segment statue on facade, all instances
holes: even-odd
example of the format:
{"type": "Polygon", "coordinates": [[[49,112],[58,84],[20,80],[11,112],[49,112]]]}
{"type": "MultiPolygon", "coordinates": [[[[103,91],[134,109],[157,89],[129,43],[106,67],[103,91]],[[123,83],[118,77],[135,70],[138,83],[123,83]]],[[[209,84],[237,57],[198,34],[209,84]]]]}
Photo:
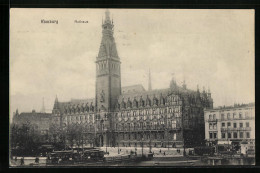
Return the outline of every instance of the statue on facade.
{"type": "Polygon", "coordinates": [[[103,90],[102,91],[100,94],[100,102],[104,102],[105,100],[105,94],[103,90]]]}
{"type": "Polygon", "coordinates": [[[128,109],[129,108],[131,107],[131,103],[130,98],[128,98],[127,105],[128,109]]]}
{"type": "Polygon", "coordinates": [[[157,97],[156,99],[155,95],[154,93],[153,100],[153,105],[157,105],[157,97]]]}
{"type": "Polygon", "coordinates": [[[147,94],[146,102],[146,106],[150,106],[151,105],[150,100],[148,95],[147,94]]]}
{"type": "Polygon", "coordinates": [[[141,95],[140,99],[139,103],[140,101],[140,106],[144,107],[142,106],[144,106],[144,102],[142,98],[142,97],[141,95]]]}
{"type": "Polygon", "coordinates": [[[133,103],[134,101],[134,107],[138,107],[138,103],[135,96],[134,99],[133,103]]]}

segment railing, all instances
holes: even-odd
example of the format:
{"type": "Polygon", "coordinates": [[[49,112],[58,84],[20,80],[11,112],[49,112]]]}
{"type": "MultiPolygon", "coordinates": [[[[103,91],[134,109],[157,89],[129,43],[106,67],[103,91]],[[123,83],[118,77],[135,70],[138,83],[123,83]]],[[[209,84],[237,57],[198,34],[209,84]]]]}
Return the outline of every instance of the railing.
{"type": "Polygon", "coordinates": [[[206,122],[218,122],[218,119],[206,119],[206,122]]]}
{"type": "Polygon", "coordinates": [[[238,127],[240,128],[221,128],[221,131],[251,131],[251,127],[246,127],[242,128],[238,127]]]}
{"type": "Polygon", "coordinates": [[[182,127],[177,127],[171,128],[173,127],[168,128],[164,127],[165,128],[159,127],[155,128],[137,128],[133,129],[135,128],[132,128],[128,129],[130,128],[122,129],[115,129],[115,131],[120,132],[128,132],[143,131],[154,131],[167,130],[171,131],[172,130],[180,130],[181,128],[182,127]]]}
{"type": "Polygon", "coordinates": [[[240,117],[242,118],[236,117],[237,118],[230,117],[232,118],[222,118],[218,120],[223,121],[237,120],[251,120],[256,118],[253,117],[240,117]]]}

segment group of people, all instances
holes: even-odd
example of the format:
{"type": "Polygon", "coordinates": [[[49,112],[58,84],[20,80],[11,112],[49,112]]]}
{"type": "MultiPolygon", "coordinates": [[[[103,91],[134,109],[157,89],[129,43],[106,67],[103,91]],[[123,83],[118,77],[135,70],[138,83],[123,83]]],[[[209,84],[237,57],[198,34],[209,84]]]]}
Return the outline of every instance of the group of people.
{"type": "MultiPolygon", "coordinates": [[[[24,166],[24,157],[21,157],[20,162],[21,167],[23,164],[24,166]]],[[[35,163],[38,164],[39,164],[39,158],[37,156],[35,159],[35,163]]],[[[17,157],[16,156],[14,160],[15,160],[16,163],[17,161],[17,157]]]]}

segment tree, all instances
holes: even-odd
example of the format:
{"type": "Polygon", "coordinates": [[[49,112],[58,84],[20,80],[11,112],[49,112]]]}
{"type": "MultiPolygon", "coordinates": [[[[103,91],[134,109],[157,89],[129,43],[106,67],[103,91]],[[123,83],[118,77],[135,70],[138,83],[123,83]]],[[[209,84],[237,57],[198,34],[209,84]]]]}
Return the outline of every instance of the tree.
{"type": "Polygon", "coordinates": [[[51,141],[52,145],[57,149],[62,150],[60,149],[65,149],[66,147],[66,129],[58,126],[54,124],[51,124],[49,130],[50,131],[49,134],[49,141],[51,141]]]}
{"type": "Polygon", "coordinates": [[[10,127],[10,135],[11,133],[10,138],[11,149],[12,148],[16,148],[19,144],[19,135],[18,137],[19,130],[18,126],[15,124],[11,124],[10,127]]]}
{"type": "Polygon", "coordinates": [[[35,150],[36,152],[38,147],[41,143],[41,135],[38,130],[36,130],[32,124],[31,125],[29,121],[25,123],[20,125],[18,124],[11,124],[11,146],[12,152],[15,148],[19,150],[20,154],[25,155],[29,155],[35,153],[35,150]]]}
{"type": "Polygon", "coordinates": [[[71,148],[73,147],[75,142],[74,142],[76,139],[75,140],[76,136],[76,132],[77,134],[76,130],[75,125],[71,124],[73,125],[69,124],[71,125],[68,125],[66,130],[66,134],[69,144],[71,148]]]}

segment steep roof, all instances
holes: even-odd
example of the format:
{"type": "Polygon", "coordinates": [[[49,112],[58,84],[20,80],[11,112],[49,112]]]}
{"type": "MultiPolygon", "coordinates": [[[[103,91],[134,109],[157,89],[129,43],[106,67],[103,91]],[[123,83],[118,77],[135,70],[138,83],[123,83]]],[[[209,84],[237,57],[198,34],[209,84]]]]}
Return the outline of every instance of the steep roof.
{"type": "Polygon", "coordinates": [[[132,93],[130,94],[135,93],[144,92],[145,91],[144,87],[140,84],[136,84],[138,85],[134,85],[122,87],[122,93],[125,94],[129,94],[132,93]]]}
{"type": "Polygon", "coordinates": [[[38,113],[34,111],[32,112],[23,112],[15,116],[13,120],[14,123],[18,123],[20,124],[28,122],[26,121],[35,122],[42,121],[44,119],[48,119],[50,118],[52,114],[48,113],[38,113]]]}
{"type": "Polygon", "coordinates": [[[94,109],[95,103],[95,99],[93,98],[89,98],[91,99],[71,99],[71,101],[65,102],[58,102],[58,108],[60,112],[60,113],[64,113],[67,110],[75,110],[80,109],[78,110],[86,109],[90,109],[91,105],[94,109]]]}
{"type": "Polygon", "coordinates": [[[121,102],[124,97],[125,102],[129,97],[131,101],[132,100],[136,97],[136,99],[138,99],[142,96],[143,99],[147,98],[147,95],[150,99],[154,97],[158,98],[162,95],[164,97],[173,93],[178,93],[186,95],[195,95],[196,93],[197,92],[189,89],[185,89],[181,87],[176,85],[175,88],[171,88],[161,89],[155,89],[150,91],[146,91],[143,87],[142,85],[132,85],[134,86],[130,86],[124,87],[122,89],[122,93],[119,97],[119,102],[121,102]],[[128,91],[129,92],[124,92],[124,91],[128,91]],[[134,91],[135,89],[135,93],[134,91]]]}

